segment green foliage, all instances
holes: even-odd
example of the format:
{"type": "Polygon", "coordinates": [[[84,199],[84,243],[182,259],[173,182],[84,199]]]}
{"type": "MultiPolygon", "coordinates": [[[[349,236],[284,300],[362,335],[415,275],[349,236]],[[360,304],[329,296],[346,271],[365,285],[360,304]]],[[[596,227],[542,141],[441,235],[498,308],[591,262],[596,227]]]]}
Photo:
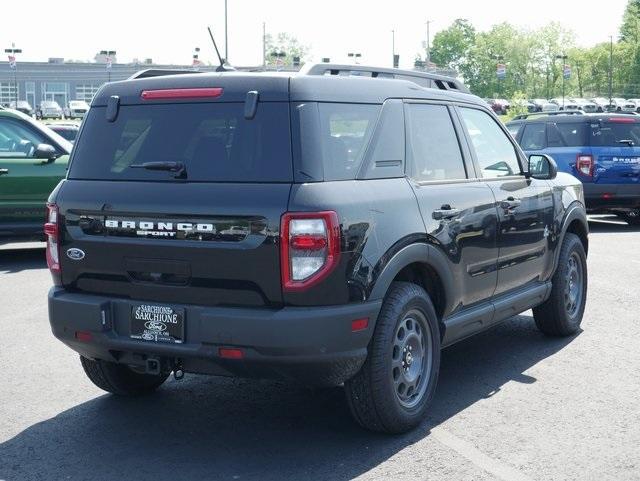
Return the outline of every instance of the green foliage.
{"type": "Polygon", "coordinates": [[[527,114],[528,110],[526,105],[527,97],[525,93],[521,91],[516,91],[510,101],[509,115],[514,117],[518,115],[527,114]]]}
{"type": "Polygon", "coordinates": [[[467,19],[457,19],[448,28],[437,33],[434,38],[431,53],[431,60],[442,67],[455,69],[474,93],[482,97],[511,98],[518,92],[529,98],[552,98],[561,96],[563,81],[563,59],[557,57],[567,55],[566,63],[571,67],[571,77],[564,80],[565,97],[609,97],[609,71],[612,64],[612,95],[630,98],[640,98],[640,0],[629,0],[622,24],[619,41],[613,43],[612,50],[609,41],[589,48],[576,47],[574,32],[557,23],[552,23],[536,30],[522,29],[506,23],[495,25],[488,31],[479,33],[467,19]],[[497,79],[496,68],[498,63],[506,64],[506,78],[502,80],[497,79]]]}
{"type": "Polygon", "coordinates": [[[304,63],[305,59],[309,52],[309,47],[306,45],[299,42],[297,38],[286,32],[279,32],[275,38],[270,34],[266,34],[265,39],[266,59],[268,64],[275,64],[277,58],[270,54],[283,52],[287,55],[282,58],[284,65],[293,65],[293,57],[300,57],[302,63],[304,63]]]}

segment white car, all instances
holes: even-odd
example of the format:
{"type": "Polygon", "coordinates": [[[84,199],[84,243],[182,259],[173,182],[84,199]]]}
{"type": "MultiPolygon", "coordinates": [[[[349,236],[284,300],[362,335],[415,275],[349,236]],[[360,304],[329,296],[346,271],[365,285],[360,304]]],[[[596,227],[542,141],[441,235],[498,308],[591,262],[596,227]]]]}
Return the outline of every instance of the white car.
{"type": "Polygon", "coordinates": [[[578,105],[580,110],[584,111],[586,113],[594,113],[598,112],[598,105],[595,103],[582,98],[578,98],[576,99],[572,99],[573,102],[578,105]]]}
{"type": "Polygon", "coordinates": [[[542,106],[542,112],[554,112],[559,111],[559,105],[551,101],[545,101],[545,102],[542,106]]]}
{"type": "Polygon", "coordinates": [[[635,112],[637,107],[635,103],[629,100],[621,98],[614,98],[613,103],[617,112],[635,112]]]}
{"type": "Polygon", "coordinates": [[[73,100],[68,102],[68,106],[65,112],[66,118],[73,119],[79,118],[82,119],[89,110],[89,105],[85,101],[79,100],[73,100]]]}
{"type": "Polygon", "coordinates": [[[635,98],[637,99],[628,99],[628,101],[633,102],[636,106],[636,112],[640,113],[640,98],[635,98]]]}

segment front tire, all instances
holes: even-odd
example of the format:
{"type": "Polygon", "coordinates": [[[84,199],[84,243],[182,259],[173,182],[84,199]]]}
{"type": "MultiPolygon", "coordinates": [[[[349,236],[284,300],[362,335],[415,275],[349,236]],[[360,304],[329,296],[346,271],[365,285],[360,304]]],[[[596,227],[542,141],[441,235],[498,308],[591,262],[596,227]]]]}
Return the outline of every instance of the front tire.
{"type": "Polygon", "coordinates": [[[149,374],[137,373],[125,365],[99,360],[93,360],[80,356],[82,366],[88,378],[98,387],[113,394],[121,396],[138,396],[148,394],[152,392],[162,385],[167,378],[168,374],[151,375],[149,374]]]}
{"type": "Polygon", "coordinates": [[[579,331],[585,309],[588,283],[586,256],[583,244],[578,236],[569,232],[565,236],[561,249],[558,265],[552,279],[552,291],[548,300],[533,309],[534,319],[539,330],[548,336],[570,336],[579,331]]]}
{"type": "Polygon", "coordinates": [[[428,294],[418,285],[406,282],[395,282],[391,286],[381,309],[369,348],[368,357],[359,373],[345,383],[346,397],[353,416],[360,425],[369,430],[387,433],[402,433],[414,428],[422,421],[434,396],[440,365],[440,335],[436,313],[428,294]]]}

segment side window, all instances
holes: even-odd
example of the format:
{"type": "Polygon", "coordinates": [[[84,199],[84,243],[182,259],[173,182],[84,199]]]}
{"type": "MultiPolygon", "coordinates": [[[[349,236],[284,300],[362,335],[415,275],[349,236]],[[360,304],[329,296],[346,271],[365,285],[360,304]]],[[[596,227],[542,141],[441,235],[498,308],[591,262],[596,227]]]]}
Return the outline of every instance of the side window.
{"type": "Polygon", "coordinates": [[[23,158],[32,157],[35,150],[38,144],[45,142],[44,138],[18,122],[4,118],[0,118],[0,158],[23,158]]]}
{"type": "Polygon", "coordinates": [[[515,148],[508,137],[489,114],[481,110],[469,108],[461,108],[460,111],[469,136],[472,142],[483,177],[488,178],[521,174],[521,169],[515,148]]]}
{"type": "Polygon", "coordinates": [[[365,150],[375,126],[378,114],[380,110],[380,105],[358,104],[318,103],[318,109],[320,118],[321,138],[325,180],[349,180],[354,178],[361,164],[365,150]]]}
{"type": "Polygon", "coordinates": [[[413,173],[412,177],[419,181],[458,179],[463,179],[467,178],[459,142],[447,107],[441,105],[419,104],[407,104],[407,117],[409,129],[407,150],[413,167],[413,173]]]}
{"type": "Polygon", "coordinates": [[[521,147],[525,150],[540,150],[546,148],[546,124],[542,123],[534,123],[524,126],[522,137],[520,143],[521,147]]]}

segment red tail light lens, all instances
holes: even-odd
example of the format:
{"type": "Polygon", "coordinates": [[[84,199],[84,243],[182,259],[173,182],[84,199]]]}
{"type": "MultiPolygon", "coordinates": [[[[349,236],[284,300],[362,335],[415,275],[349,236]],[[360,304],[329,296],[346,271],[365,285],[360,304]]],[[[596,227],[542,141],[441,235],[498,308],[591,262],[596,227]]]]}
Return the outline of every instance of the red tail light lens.
{"type": "Polygon", "coordinates": [[[634,123],[637,121],[632,117],[613,117],[609,119],[610,122],[615,123],[634,123]]]}
{"type": "Polygon", "coordinates": [[[47,238],[46,257],[48,267],[52,273],[58,274],[61,272],[59,256],[59,226],[58,222],[59,216],[58,207],[54,204],[47,204],[47,217],[46,222],[44,225],[44,232],[47,238]]]}
{"type": "Polygon", "coordinates": [[[593,157],[590,155],[578,155],[576,163],[576,170],[580,173],[586,176],[591,177],[593,176],[593,157]]]}
{"type": "Polygon", "coordinates": [[[331,211],[309,213],[287,213],[283,215],[281,226],[281,267],[283,290],[288,291],[304,290],[316,284],[328,276],[337,264],[340,256],[340,230],[337,213],[331,211]]]}
{"type": "Polygon", "coordinates": [[[216,98],[221,96],[224,90],[218,86],[213,88],[191,88],[169,89],[145,90],[141,92],[141,99],[147,100],[185,99],[206,98],[216,98]]]}

